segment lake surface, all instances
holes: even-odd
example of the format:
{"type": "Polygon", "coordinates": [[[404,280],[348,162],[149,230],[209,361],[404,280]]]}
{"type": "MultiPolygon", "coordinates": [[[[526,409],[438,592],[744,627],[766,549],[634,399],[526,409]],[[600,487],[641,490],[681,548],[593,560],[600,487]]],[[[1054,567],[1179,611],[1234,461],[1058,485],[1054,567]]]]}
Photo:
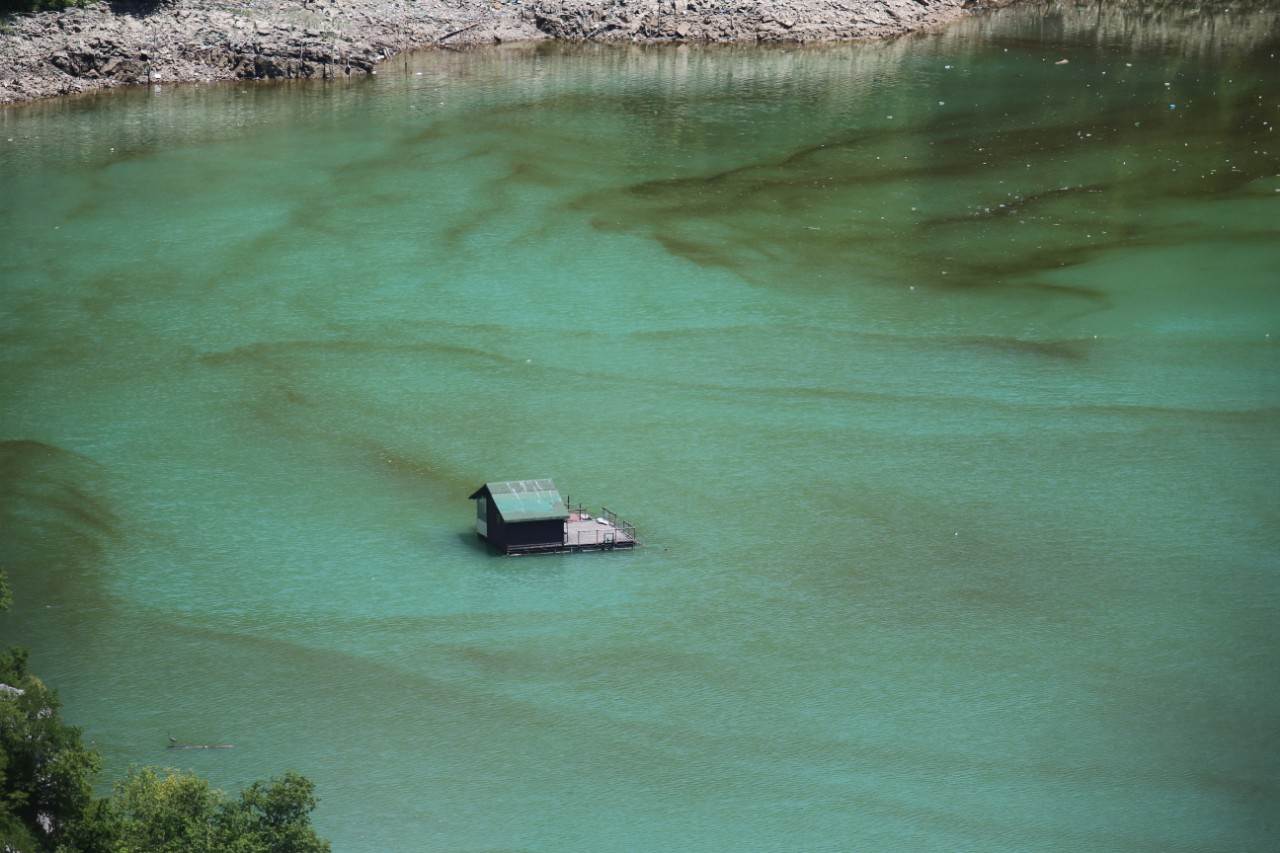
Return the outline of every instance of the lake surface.
{"type": "Polygon", "coordinates": [[[194,768],[228,790],[293,767],[319,783],[318,827],[339,851],[1264,850],[1275,842],[1280,749],[1280,34],[1274,10],[1185,17],[1033,6],[890,43],[805,49],[522,47],[417,56],[364,81],[147,89],[0,111],[0,547],[19,598],[2,638],[30,645],[33,664],[107,758],[104,786],[140,762],[194,768]],[[607,505],[638,525],[646,547],[633,553],[502,559],[478,547],[467,495],[484,480],[551,476],[575,500],[607,505]],[[236,744],[234,751],[168,752],[166,737],[236,744]]]}

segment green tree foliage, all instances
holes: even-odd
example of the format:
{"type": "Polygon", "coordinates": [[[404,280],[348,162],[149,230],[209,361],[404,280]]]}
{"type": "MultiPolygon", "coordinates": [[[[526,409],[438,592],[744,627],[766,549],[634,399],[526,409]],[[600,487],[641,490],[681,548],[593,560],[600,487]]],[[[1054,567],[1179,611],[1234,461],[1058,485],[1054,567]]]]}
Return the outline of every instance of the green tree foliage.
{"type": "MultiPolygon", "coordinates": [[[[293,771],[267,782],[255,782],[233,799],[192,773],[148,768],[135,769],[105,798],[93,798],[92,781],[100,766],[100,755],[83,744],[80,730],[60,721],[58,696],[27,670],[27,653],[19,648],[0,653],[0,848],[17,853],[319,853],[330,851],[330,846],[312,830],[309,819],[318,802],[313,783],[293,771]]],[[[11,597],[4,572],[0,572],[0,610],[7,609],[11,597]]]]}
{"type": "Polygon", "coordinates": [[[275,781],[254,783],[234,799],[211,787],[207,781],[191,773],[145,768],[133,771],[115,790],[103,809],[81,828],[93,832],[77,838],[75,850],[97,850],[88,846],[112,838],[111,853],[328,853],[330,846],[310,827],[310,815],[317,803],[312,782],[291,771],[275,781]]]}
{"type": "Polygon", "coordinates": [[[330,849],[329,844],[318,836],[310,826],[310,815],[318,803],[313,782],[296,773],[287,771],[282,777],[266,783],[256,782],[241,793],[239,800],[223,808],[220,825],[227,845],[224,849],[229,853],[324,853],[330,849]]]}
{"type": "MultiPolygon", "coordinates": [[[[92,781],[101,764],[98,754],[83,744],[80,730],[61,721],[58,714],[60,704],[56,694],[27,670],[27,652],[22,649],[11,649],[0,655],[0,732],[0,825],[14,841],[10,844],[18,849],[31,849],[30,838],[43,836],[55,844],[67,827],[82,815],[92,800],[92,781]]],[[[9,599],[7,582],[0,585],[0,601],[9,599]]]]}
{"type": "Polygon", "coordinates": [[[211,849],[212,829],[219,804],[219,793],[210,787],[207,781],[195,775],[173,771],[162,773],[151,768],[135,771],[113,791],[110,807],[114,814],[105,816],[115,821],[119,853],[206,853],[211,849]]]}

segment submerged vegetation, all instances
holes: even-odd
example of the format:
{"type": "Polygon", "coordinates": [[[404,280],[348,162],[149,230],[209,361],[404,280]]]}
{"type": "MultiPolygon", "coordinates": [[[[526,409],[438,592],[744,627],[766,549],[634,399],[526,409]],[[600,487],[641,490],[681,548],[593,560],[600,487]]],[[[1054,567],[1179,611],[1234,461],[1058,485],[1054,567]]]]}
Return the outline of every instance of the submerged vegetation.
{"type": "MultiPolygon", "coordinates": [[[[0,654],[0,848],[17,853],[223,853],[321,853],[330,847],[310,826],[310,815],[318,803],[313,783],[293,771],[269,782],[255,782],[234,799],[212,787],[207,780],[187,772],[149,768],[134,769],[105,799],[93,796],[93,781],[101,766],[100,754],[83,742],[81,730],[60,720],[58,695],[27,670],[27,651],[16,647],[0,654]]],[[[12,599],[5,576],[0,572],[0,609],[7,609],[12,599]]]]}

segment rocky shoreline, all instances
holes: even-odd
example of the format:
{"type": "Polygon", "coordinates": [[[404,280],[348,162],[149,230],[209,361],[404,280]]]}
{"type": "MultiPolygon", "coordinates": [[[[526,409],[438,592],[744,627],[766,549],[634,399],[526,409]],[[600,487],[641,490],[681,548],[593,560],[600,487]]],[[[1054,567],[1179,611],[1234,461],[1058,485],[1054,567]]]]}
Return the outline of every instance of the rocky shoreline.
{"type": "Polygon", "coordinates": [[[238,0],[175,0],[159,3],[105,0],[80,8],[0,18],[0,105],[127,85],[243,79],[316,78],[375,73],[377,64],[403,51],[429,47],[454,48],[514,41],[551,39],[620,42],[816,42],[892,36],[945,23],[977,8],[977,0],[238,0]]]}

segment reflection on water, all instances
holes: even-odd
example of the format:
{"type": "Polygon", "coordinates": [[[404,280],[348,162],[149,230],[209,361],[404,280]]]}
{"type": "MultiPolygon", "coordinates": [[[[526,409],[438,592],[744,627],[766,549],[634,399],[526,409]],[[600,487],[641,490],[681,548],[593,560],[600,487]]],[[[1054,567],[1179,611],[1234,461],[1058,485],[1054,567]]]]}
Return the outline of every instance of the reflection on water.
{"type": "Polygon", "coordinates": [[[1277,11],[1264,2],[1202,7],[1150,3],[1031,4],[889,43],[800,49],[528,47],[424,55],[366,81],[164,88],[0,111],[0,561],[13,575],[22,607],[7,623],[119,774],[131,763],[171,761],[165,739],[237,743],[235,752],[182,757],[226,787],[294,767],[320,783],[320,825],[340,849],[1255,849],[1266,845],[1278,760],[1269,744],[1276,697],[1277,410],[1277,11]],[[466,495],[482,480],[552,475],[574,495],[634,517],[648,546],[634,554],[503,561],[473,546],[466,495]]]}

